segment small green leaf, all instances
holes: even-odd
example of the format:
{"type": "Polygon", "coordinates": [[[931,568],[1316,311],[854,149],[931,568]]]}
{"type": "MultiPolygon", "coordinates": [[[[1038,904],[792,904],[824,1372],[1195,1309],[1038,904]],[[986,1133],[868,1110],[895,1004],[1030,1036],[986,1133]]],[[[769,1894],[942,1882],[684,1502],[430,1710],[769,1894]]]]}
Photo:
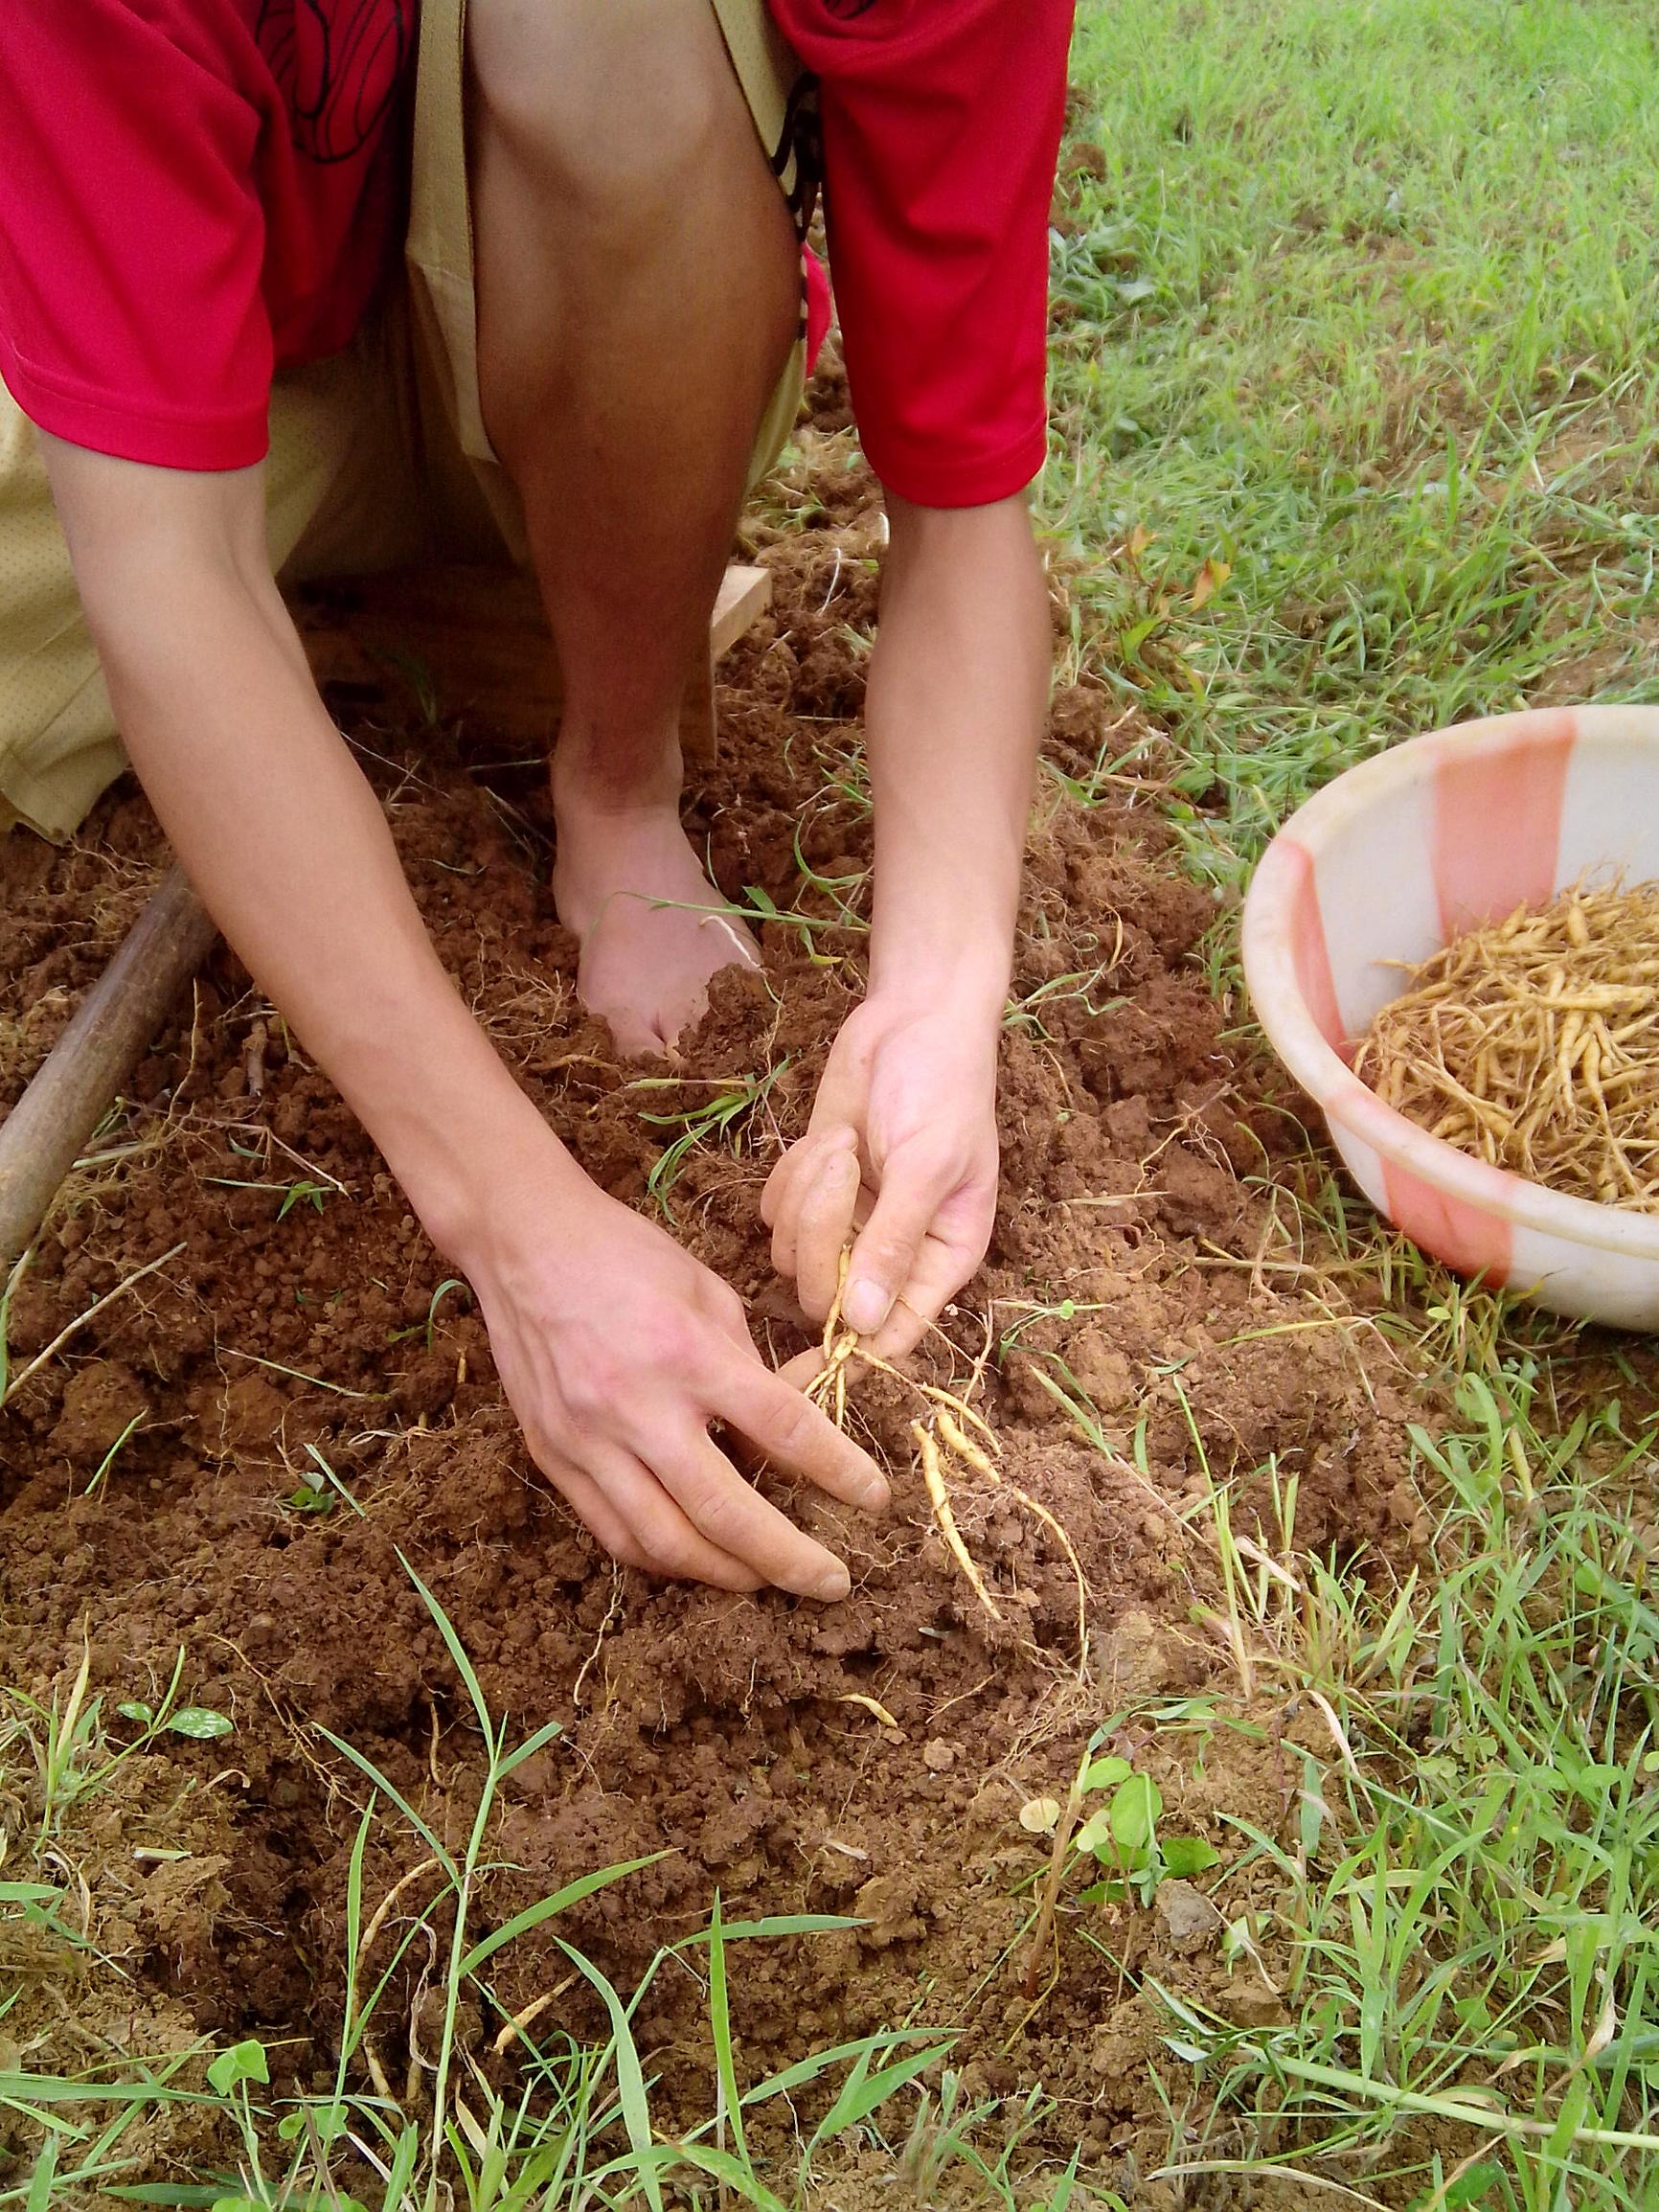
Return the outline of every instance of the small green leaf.
{"type": "Polygon", "coordinates": [[[346,2133],[349,2126],[348,2116],[338,2104],[330,2102],[306,2105],[289,2112],[280,2121],[277,2132],[280,2138],[290,2143],[307,2135],[324,2145],[332,2145],[346,2133]]]}
{"type": "Polygon", "coordinates": [[[239,2083],[249,2080],[262,2085],[269,2082],[268,2063],[262,2044],[256,2039],[250,2038],[222,2051],[209,2065],[207,2070],[210,2086],[222,2096],[239,2083]]]}
{"type": "Polygon", "coordinates": [[[1130,1777],[1132,1769],[1129,1762],[1114,1755],[1093,1762],[1086,1769],[1083,1778],[1083,1787],[1087,1791],[1100,1791],[1116,1788],[1130,1777]]]}
{"type": "Polygon", "coordinates": [[[1154,1841],[1156,1817],[1162,1810],[1162,1794],[1149,1775],[1133,1774],[1116,1790],[1108,1816],[1113,1838],[1127,1863],[1142,1861],[1149,1852],[1154,1841]]]}
{"type": "Polygon", "coordinates": [[[1160,1849],[1166,1870],[1170,1876],[1180,1879],[1189,1879],[1219,1863],[1220,1856],[1217,1850],[1205,1839],[1193,1836],[1177,1836],[1161,1839],[1160,1849]]]}
{"type": "Polygon", "coordinates": [[[1079,1902],[1086,1904],[1112,1903],[1122,1902],[1126,1895],[1126,1884],[1120,1879],[1107,1879],[1086,1886],[1078,1893],[1079,1902]]]}
{"type": "Polygon", "coordinates": [[[152,1707],[141,1701],[127,1701],[117,1705],[118,1716],[145,1728],[153,1725],[155,1716],[152,1707]]]}
{"type": "Polygon", "coordinates": [[[193,1740],[212,1740],[221,1738],[234,1732],[234,1722],[226,1715],[207,1708],[185,1707],[170,1716],[166,1724],[170,1732],[193,1740]]]}
{"type": "Polygon", "coordinates": [[[1465,2208],[1480,2204],[1493,2188],[1500,2188],[1504,2182],[1503,2170],[1493,2161],[1483,2161],[1457,2177],[1431,2197],[1416,2200],[1416,2205],[1444,2207],[1444,2212],[1465,2212],[1465,2208]]]}

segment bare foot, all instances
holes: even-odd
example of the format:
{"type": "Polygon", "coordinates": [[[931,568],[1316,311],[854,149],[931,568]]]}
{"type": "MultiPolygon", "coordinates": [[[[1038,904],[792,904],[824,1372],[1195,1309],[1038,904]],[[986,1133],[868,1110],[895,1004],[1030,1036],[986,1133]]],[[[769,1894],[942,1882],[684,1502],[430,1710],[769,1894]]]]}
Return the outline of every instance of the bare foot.
{"type": "Polygon", "coordinates": [[[662,1054],[704,1013],[712,976],[731,965],[761,967],[760,947],[746,927],[722,911],[726,901],[708,879],[673,809],[646,808],[624,812],[576,813],[560,809],[553,887],[559,917],[582,940],[577,990],[584,1006],[608,1020],[619,1050],[626,1056],[662,1054]]]}

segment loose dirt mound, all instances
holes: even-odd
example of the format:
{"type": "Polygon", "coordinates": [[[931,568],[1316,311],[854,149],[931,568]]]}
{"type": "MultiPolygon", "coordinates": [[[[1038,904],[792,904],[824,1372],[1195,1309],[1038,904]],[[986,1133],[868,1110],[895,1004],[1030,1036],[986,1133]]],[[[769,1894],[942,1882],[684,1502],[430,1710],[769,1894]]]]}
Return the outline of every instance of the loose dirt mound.
{"type": "MultiPolygon", "coordinates": [[[[852,1559],[854,1594],[834,1609],[654,1585],[602,1559],[534,1471],[500,1400],[483,1330],[344,1107],[222,952],[138,1075],[129,1109],[100,1149],[139,1151],[83,1171],[13,1304],[12,1360],[30,1357],[136,1266],[183,1248],[93,1322],[0,1412],[0,1678],[40,1687],[79,1653],[82,1623],[111,1698],[145,1696],[186,1646],[190,1697],[236,1714],[231,1744],[175,1751],[180,1770],[220,1775],[234,1837],[193,1925],[149,1944],[140,1972],[216,2032],[328,2030],[337,2014],[340,1918],[358,1781],[307,1731],[321,1722],[350,1740],[452,1835],[471,1810],[478,1748],[439,1635],[398,1562],[403,1552],[447,1608],[497,1710],[566,1732],[514,1778],[488,1908],[502,1917],[580,1872],[638,1854],[667,1856],[560,1923],[625,1987],[661,1942],[700,1926],[717,1886],[729,1917],[807,1909],[856,1913],[857,1930],[751,1950],[733,1999],[746,2066],[916,2017],[962,2027],[956,2061],[995,2089],[1040,2080],[1062,2099],[1055,2136],[1103,2160],[1154,2107],[1145,2065],[1158,2034],[1146,1971],[1240,2018],[1261,2017],[1261,1987],[1128,1909],[1101,1923],[1121,1967],[1066,1932],[1056,1987],[1033,2013],[1012,1945],[1048,1846],[1015,1820],[1028,1795],[1063,1789],[1087,1730],[1113,1714],[1197,1691],[1223,1658],[1193,1607],[1209,1574],[1195,1500],[1237,1478],[1236,1519],[1266,1502],[1268,1467],[1300,1480],[1299,1539],[1329,1551],[1411,1540],[1397,1368],[1363,1316],[1315,1302],[1260,1261],[1282,1243],[1262,1184],[1301,1134],[1233,1038],[1192,956],[1215,909],[1170,868],[1144,807],[1079,808],[1045,780],[1002,1084],[1005,1181],[992,1260],[953,1314],[936,1371],[981,1380],[1011,1474],[1065,1525],[1088,1579],[1091,1655],[1079,1675],[1074,1572],[1042,1524],[983,1485],[958,1493],[961,1526],[1008,1619],[989,1622],[936,1536],[893,1385],[861,1389],[856,1412],[895,1474],[895,1513],[877,1529],[796,1499],[852,1559]],[[1093,1407],[1112,1455],[1088,1445],[1038,1375],[1093,1407]],[[329,1494],[319,1453],[363,1508],[304,1511],[329,1494]]],[[[686,1243],[735,1284],[777,1357],[809,1339],[768,1265],[757,1197],[778,1145],[801,1129],[830,1037],[857,992],[870,834],[855,726],[875,594],[874,493],[840,436],[819,439],[754,536],[777,579],[777,608],[724,668],[722,761],[692,810],[728,895],[752,888],[826,926],[765,925],[766,976],[727,978],[671,1088],[644,1086],[573,1001],[574,945],[550,913],[544,776],[462,716],[412,734],[398,685],[350,713],[443,959],[552,1124],[604,1189],[640,1205],[677,1129],[649,1118],[692,1111],[739,1078],[768,1086],[726,1139],[689,1151],[662,1194],[686,1243]]],[[[148,810],[129,792],[107,802],[75,851],[0,844],[0,1096],[14,1097],[158,865],[148,810]]],[[[1230,1854],[1223,1810],[1277,1825],[1287,1801],[1276,1742],[1219,1738],[1194,1778],[1192,1738],[1130,1720],[1119,1735],[1185,1817],[1230,1854]]],[[[664,1980],[640,2031],[668,2074],[702,2061],[699,1992],[664,1980]]],[[[1052,760],[1073,776],[1093,764],[1119,709],[1074,688],[1058,696],[1052,760]]],[[[533,1935],[503,1955],[509,2007],[565,1980],[558,1955],[533,1935]]],[[[369,1854],[371,1902],[421,1856],[388,1831],[369,1854]]],[[[575,1992],[551,2018],[596,2026],[575,1992]]]]}

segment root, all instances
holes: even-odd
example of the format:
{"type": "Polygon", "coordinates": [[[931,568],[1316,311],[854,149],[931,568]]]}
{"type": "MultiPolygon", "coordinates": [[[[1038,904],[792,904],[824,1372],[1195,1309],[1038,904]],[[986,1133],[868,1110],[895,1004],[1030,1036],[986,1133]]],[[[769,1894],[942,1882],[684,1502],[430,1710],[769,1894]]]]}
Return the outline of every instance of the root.
{"type": "Polygon", "coordinates": [[[918,1422],[912,1424],[912,1432],[918,1443],[923,1478],[938,1527],[944,1541],[991,1618],[1000,1623],[1004,1616],[989,1592],[960,1534],[943,1477],[938,1442],[933,1432],[918,1422]]]}
{"type": "MultiPolygon", "coordinates": [[[[1077,1584],[1079,1667],[1085,1667],[1088,1653],[1087,1602],[1091,1592],[1078,1554],[1066,1529],[1051,1510],[1017,1485],[1006,1484],[1011,1495],[1048,1528],[1066,1556],[1077,1584]]],[[[936,1416],[936,1427],[955,1454],[994,1485],[1004,1486],[1004,1478],[987,1452],[966,1434],[949,1410],[942,1408],[936,1416]]]]}
{"type": "Polygon", "coordinates": [[[933,1408],[930,1425],[912,1421],[923,1480],[940,1535],[990,1618],[1001,1624],[1005,1617],[961,1535],[951,1502],[947,1468],[968,1472],[1005,1491],[1047,1528],[1065,1554],[1077,1585],[1078,1666],[1085,1667],[1088,1653],[1087,1610],[1091,1592],[1078,1552],[1066,1529],[1051,1510],[1015,1484],[1006,1481],[994,1460],[998,1441],[990,1425],[958,1393],[905,1376],[890,1362],[873,1353],[841,1319],[849,1255],[843,1252],[837,1288],[820,1341],[824,1366],[806,1387],[806,1395],[830,1415],[839,1428],[845,1425],[849,1374],[855,1360],[926,1401],[933,1408]]]}
{"type": "Polygon", "coordinates": [[[1354,1058],[1354,1071],[1385,1103],[1470,1155],[1560,1192],[1638,1212],[1659,1212],[1659,884],[1587,886],[1580,882],[1542,909],[1519,908],[1505,921],[1467,932],[1411,972],[1407,992],[1382,1008],[1354,1058]]]}

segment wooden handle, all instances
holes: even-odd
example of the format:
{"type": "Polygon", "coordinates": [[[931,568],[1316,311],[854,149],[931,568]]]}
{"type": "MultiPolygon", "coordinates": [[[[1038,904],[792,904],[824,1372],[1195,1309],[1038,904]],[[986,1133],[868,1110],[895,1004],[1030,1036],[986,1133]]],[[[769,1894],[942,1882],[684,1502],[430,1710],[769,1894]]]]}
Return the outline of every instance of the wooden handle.
{"type": "Polygon", "coordinates": [[[10,1266],[34,1239],[60,1185],[157,1032],[183,986],[200,965],[217,933],[181,869],[173,865],[0,1129],[0,1270],[10,1266]]]}

